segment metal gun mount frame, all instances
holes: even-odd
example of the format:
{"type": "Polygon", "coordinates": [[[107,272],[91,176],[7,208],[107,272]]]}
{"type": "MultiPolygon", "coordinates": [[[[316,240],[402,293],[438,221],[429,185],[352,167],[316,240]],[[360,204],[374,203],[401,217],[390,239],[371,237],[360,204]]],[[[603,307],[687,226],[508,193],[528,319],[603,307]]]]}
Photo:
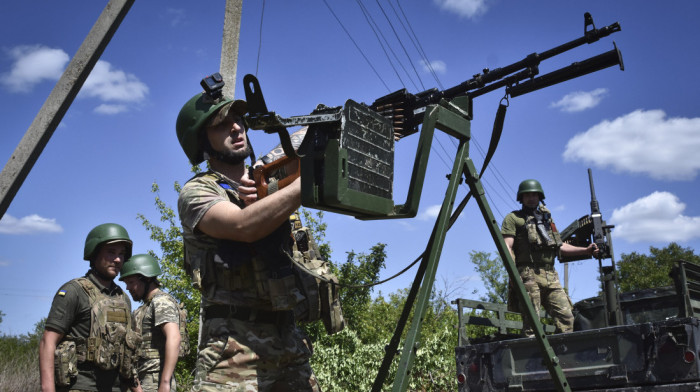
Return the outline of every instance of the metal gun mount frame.
{"type": "Polygon", "coordinates": [[[285,119],[267,111],[256,79],[251,75],[245,76],[248,103],[253,103],[250,115],[246,120],[250,128],[279,133],[280,137],[289,139],[285,126],[309,125],[309,130],[297,153],[292,150],[289,140],[281,142],[288,156],[297,156],[301,159],[302,205],[355,216],[359,219],[387,219],[416,216],[420,199],[431,145],[435,128],[459,140],[459,144],[442,206],[395,330],[373,385],[372,391],[381,390],[395,356],[399,355],[398,346],[411,311],[415,307],[411,326],[405,337],[403,348],[400,352],[399,371],[393,385],[393,391],[405,391],[416,352],[423,319],[426,313],[457,190],[463,176],[481,211],[521,302],[525,304],[526,312],[524,316],[533,321],[535,333],[543,354],[543,360],[560,390],[570,390],[534,308],[528,296],[487,201],[477,170],[468,153],[470,136],[470,98],[466,96],[458,97],[450,101],[442,100],[438,104],[428,105],[422,126],[406,204],[394,206],[391,197],[391,187],[363,188],[366,173],[359,176],[358,185],[352,185],[350,165],[344,162],[361,162],[362,169],[379,168],[371,179],[387,181],[393,177],[393,131],[388,121],[363,105],[348,100],[344,108],[320,107],[310,115],[285,119]],[[357,148],[353,146],[359,133],[366,137],[368,143],[357,148]],[[366,154],[367,150],[373,150],[375,154],[366,154]],[[255,94],[249,86],[255,87],[255,94]]]}

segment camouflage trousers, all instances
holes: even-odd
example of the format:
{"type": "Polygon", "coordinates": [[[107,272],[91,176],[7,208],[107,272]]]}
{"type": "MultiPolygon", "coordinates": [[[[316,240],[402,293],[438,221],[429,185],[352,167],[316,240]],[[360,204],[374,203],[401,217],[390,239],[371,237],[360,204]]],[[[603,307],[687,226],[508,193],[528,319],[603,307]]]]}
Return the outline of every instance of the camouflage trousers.
{"type": "MultiPolygon", "coordinates": [[[[532,302],[535,311],[539,313],[541,305],[554,320],[557,333],[573,331],[573,327],[574,319],[572,311],[572,304],[567,294],[561,286],[558,274],[552,267],[545,268],[539,267],[524,266],[519,268],[520,276],[532,302]]],[[[527,336],[534,336],[534,332],[532,326],[527,317],[523,317],[523,333],[527,336]]]]}
{"type": "Polygon", "coordinates": [[[255,391],[299,391],[320,392],[320,388],[309,364],[312,348],[308,338],[292,322],[279,325],[248,322],[232,319],[215,318],[204,322],[202,333],[202,344],[198,353],[193,391],[209,392],[214,391],[242,392],[255,391]]]}
{"type": "MultiPolygon", "coordinates": [[[[149,372],[147,373],[139,373],[139,379],[143,392],[157,392],[160,382],[160,372],[149,372]]],[[[173,375],[171,379],[170,386],[170,392],[176,392],[177,388],[176,385],[175,376],[173,375]]]]}

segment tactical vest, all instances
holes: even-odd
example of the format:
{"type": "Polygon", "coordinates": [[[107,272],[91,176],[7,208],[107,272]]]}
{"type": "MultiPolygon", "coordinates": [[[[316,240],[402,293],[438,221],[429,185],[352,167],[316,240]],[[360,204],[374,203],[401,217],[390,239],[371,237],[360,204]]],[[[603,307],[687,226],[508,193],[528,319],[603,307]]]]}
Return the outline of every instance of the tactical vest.
{"type": "MultiPolygon", "coordinates": [[[[291,225],[283,224],[263,239],[250,243],[217,239],[214,243],[199,249],[195,244],[185,244],[185,269],[192,278],[193,286],[201,291],[206,298],[213,296],[217,290],[234,291],[243,290],[254,294],[259,298],[268,298],[270,295],[268,283],[270,273],[267,268],[267,263],[271,260],[278,264],[286,264],[291,268],[293,261],[291,256],[293,240],[291,234],[291,225]]],[[[204,176],[216,182],[226,193],[230,201],[243,209],[245,206],[229,183],[213,172],[208,172],[197,176],[204,176]]]]}
{"type": "Polygon", "coordinates": [[[83,277],[73,280],[82,287],[88,296],[91,315],[90,332],[87,338],[77,337],[69,335],[58,345],[55,356],[60,362],[56,364],[56,384],[60,386],[67,385],[66,381],[70,382],[69,376],[77,375],[77,367],[65,361],[88,362],[94,363],[99,369],[110,370],[118,369],[121,377],[129,379],[135,377],[134,363],[141,338],[139,334],[132,330],[132,322],[129,302],[124,291],[117,296],[110,296],[103,293],[87,278],[83,277]]]}
{"type": "Polygon", "coordinates": [[[165,338],[164,334],[156,334],[155,337],[152,331],[154,327],[152,324],[155,320],[153,301],[157,297],[166,297],[178,310],[178,324],[181,338],[179,348],[178,357],[182,358],[188,354],[190,350],[189,336],[187,330],[187,312],[183,305],[178,303],[172,296],[161,291],[152,298],[147,305],[136,310],[134,317],[137,331],[141,332],[142,340],[139,353],[140,358],[151,359],[160,359],[163,354],[164,356],[165,338]],[[153,315],[150,319],[149,325],[144,325],[144,320],[147,314],[153,315]]]}
{"type": "MultiPolygon", "coordinates": [[[[322,319],[327,332],[331,334],[342,330],[345,324],[342,314],[337,286],[331,282],[337,283],[337,278],[331,273],[329,263],[323,260],[308,228],[302,227],[298,215],[292,215],[290,224],[283,224],[267,237],[252,243],[246,243],[224,240],[218,240],[215,248],[199,249],[190,245],[185,247],[185,267],[193,280],[193,285],[207,295],[220,288],[229,291],[248,290],[255,293],[262,298],[270,297],[268,281],[271,277],[266,261],[273,257],[278,258],[275,262],[288,262],[295,277],[296,285],[305,297],[294,309],[295,319],[300,322],[312,322],[322,319]]],[[[243,204],[229,184],[214,173],[210,172],[201,175],[216,181],[226,192],[231,202],[243,208],[243,204]]]]}
{"type": "Polygon", "coordinates": [[[558,256],[559,249],[562,245],[561,237],[552,220],[550,211],[544,206],[540,205],[534,214],[530,214],[526,213],[522,210],[514,211],[515,215],[526,221],[522,230],[518,230],[516,234],[515,243],[516,262],[520,264],[529,262],[535,265],[549,265],[554,263],[554,257],[558,256]],[[522,258],[525,253],[528,258],[522,258]]]}

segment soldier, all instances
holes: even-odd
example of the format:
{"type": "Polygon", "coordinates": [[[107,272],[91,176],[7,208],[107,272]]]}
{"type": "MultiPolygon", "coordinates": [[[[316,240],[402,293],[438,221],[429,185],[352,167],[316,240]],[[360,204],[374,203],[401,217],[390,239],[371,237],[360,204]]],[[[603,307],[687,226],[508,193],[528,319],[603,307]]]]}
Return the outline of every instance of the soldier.
{"type": "Polygon", "coordinates": [[[202,325],[194,389],[201,391],[277,390],[292,391],[320,391],[309,363],[311,352],[310,342],[297,326],[292,307],[299,299],[291,274],[285,274],[276,281],[287,288],[276,293],[282,300],[273,302],[274,295],[271,289],[272,270],[285,263],[291,268],[290,216],[300,205],[300,179],[258,201],[254,181],[248,178],[244,159],[253,155],[243,119],[248,107],[245,101],[227,98],[212,92],[195,94],[182,108],[177,118],[176,129],[180,144],[192,164],[197,165],[207,159],[210,170],[195,176],[183,186],[177,203],[182,226],[185,251],[185,265],[195,285],[202,293],[202,325]]]}
{"type": "Polygon", "coordinates": [[[179,356],[184,355],[189,346],[185,344],[181,350],[181,343],[187,336],[182,337],[181,332],[186,333],[183,320],[177,300],[169,294],[162,291],[157,276],[161,274],[161,270],[156,260],[148,254],[139,254],[131,257],[124,265],[119,279],[124,282],[134,301],[144,302],[134,313],[135,330],[142,335],[142,341],[137,368],[139,381],[144,392],[159,392],[176,391],[174,372],[179,356]]]}
{"type": "MultiPolygon", "coordinates": [[[[569,332],[573,330],[572,303],[560,283],[558,274],[554,268],[554,258],[560,255],[570,256],[579,255],[597,255],[598,249],[594,243],[585,248],[563,243],[551,217],[551,213],[544,205],[545,196],[540,183],[532,179],[520,182],[516,200],[522,204],[522,209],[508,213],[502,224],[501,231],[505,242],[512,256],[536,312],[543,306],[549,315],[554,319],[557,332],[569,332]]],[[[523,333],[527,336],[534,336],[532,326],[527,318],[523,318],[523,333]]],[[[509,295],[509,309],[517,311],[518,307],[513,302],[512,291],[509,295]]]]}
{"type": "Polygon", "coordinates": [[[87,236],[84,249],[84,259],[90,261],[90,269],[85,276],[65,283],[56,293],[45,325],[45,330],[40,341],[39,354],[41,386],[43,392],[64,391],[95,391],[104,392],[125,390],[127,386],[133,391],[140,391],[133,366],[133,358],[140,342],[139,336],[132,331],[131,305],[128,297],[113,280],[119,273],[124,262],[131,255],[132,243],[126,230],[118,224],[108,223],[94,227],[87,236]]]}

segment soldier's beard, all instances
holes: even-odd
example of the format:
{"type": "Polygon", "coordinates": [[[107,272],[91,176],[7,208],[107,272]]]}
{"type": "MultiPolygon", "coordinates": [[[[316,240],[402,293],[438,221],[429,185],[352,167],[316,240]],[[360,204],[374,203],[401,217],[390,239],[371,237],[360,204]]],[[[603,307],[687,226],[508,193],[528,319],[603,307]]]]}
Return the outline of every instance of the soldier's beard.
{"type": "Polygon", "coordinates": [[[212,150],[208,153],[210,157],[218,160],[228,164],[235,165],[242,163],[251,153],[251,149],[249,144],[246,144],[246,146],[243,150],[233,151],[226,151],[224,152],[212,150]]]}

